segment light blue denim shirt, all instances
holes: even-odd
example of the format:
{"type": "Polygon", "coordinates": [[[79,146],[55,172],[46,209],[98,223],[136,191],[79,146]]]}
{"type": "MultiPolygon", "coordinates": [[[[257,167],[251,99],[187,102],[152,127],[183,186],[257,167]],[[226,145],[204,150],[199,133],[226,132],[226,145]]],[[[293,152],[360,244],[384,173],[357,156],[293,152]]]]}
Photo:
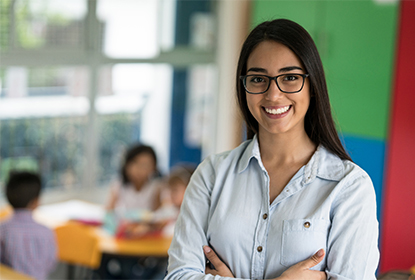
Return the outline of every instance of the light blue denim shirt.
{"type": "Polygon", "coordinates": [[[321,248],[326,250],[325,260],[313,268],[327,272],[328,279],[374,280],[379,258],[375,193],[371,180],[365,171],[350,161],[342,160],[320,145],[308,163],[297,172],[270,206],[269,193],[269,176],[262,163],[257,138],[246,141],[234,150],[209,157],[202,162],[195,172],[188,186],[175,229],[175,233],[169,252],[168,279],[213,279],[214,275],[204,275],[205,261],[202,246],[209,244],[232,271],[236,278],[251,279],[268,279],[278,277],[289,267],[308,258],[321,248]]]}

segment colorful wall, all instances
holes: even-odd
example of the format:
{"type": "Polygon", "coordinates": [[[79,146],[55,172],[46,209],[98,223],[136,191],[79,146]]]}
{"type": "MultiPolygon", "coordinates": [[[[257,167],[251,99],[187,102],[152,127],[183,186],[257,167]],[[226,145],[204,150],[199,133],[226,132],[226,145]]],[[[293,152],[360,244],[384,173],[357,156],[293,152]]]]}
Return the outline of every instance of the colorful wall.
{"type": "Polygon", "coordinates": [[[381,229],[380,243],[381,255],[381,272],[393,269],[407,269],[415,264],[415,183],[410,182],[410,173],[415,173],[415,169],[411,164],[411,159],[415,157],[415,109],[411,109],[411,105],[415,105],[415,89],[413,81],[415,80],[415,58],[413,53],[415,49],[415,1],[376,1],[372,0],[350,1],[273,1],[257,0],[252,3],[252,27],[261,21],[279,18],[286,18],[296,21],[307,29],[313,37],[318,47],[324,64],[333,111],[346,148],[354,161],[367,171],[372,178],[377,196],[378,213],[381,229]]]}

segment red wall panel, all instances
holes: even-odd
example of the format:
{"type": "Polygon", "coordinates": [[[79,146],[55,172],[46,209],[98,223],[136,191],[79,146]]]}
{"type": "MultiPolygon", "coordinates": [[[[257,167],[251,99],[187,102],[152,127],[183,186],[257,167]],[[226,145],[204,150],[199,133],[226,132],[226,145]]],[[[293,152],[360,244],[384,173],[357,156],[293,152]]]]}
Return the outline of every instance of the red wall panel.
{"type": "Polygon", "coordinates": [[[380,271],[384,272],[394,269],[408,269],[415,264],[415,179],[411,176],[415,175],[415,1],[409,0],[400,2],[400,15],[398,35],[397,41],[395,83],[394,87],[392,113],[387,160],[383,215],[381,238],[381,258],[380,271]]]}

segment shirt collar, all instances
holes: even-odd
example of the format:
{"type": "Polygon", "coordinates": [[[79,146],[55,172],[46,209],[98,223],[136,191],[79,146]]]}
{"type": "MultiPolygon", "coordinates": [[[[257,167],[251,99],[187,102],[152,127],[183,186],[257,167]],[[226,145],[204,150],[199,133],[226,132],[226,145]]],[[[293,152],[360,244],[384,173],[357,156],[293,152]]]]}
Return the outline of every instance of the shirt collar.
{"type": "Polygon", "coordinates": [[[13,216],[15,219],[22,220],[32,220],[32,211],[27,209],[14,209],[14,213],[13,216]]]}
{"type": "MultiPolygon", "coordinates": [[[[344,175],[344,166],[342,160],[336,155],[330,152],[323,146],[319,145],[311,158],[308,163],[304,166],[303,181],[304,184],[307,184],[311,182],[317,177],[328,180],[339,181],[344,175]]],[[[248,166],[252,158],[256,158],[258,162],[262,169],[264,169],[262,163],[257,136],[256,134],[251,141],[248,143],[242,155],[238,165],[238,173],[243,172],[248,166]]]]}
{"type": "Polygon", "coordinates": [[[251,158],[255,157],[258,161],[262,167],[262,163],[260,155],[259,146],[257,138],[257,135],[254,135],[253,139],[246,141],[250,143],[248,143],[244,151],[238,164],[238,173],[242,172],[247,168],[251,158]]]}
{"type": "Polygon", "coordinates": [[[323,179],[337,181],[341,180],[344,176],[345,171],[344,168],[344,164],[342,160],[336,155],[329,151],[323,146],[319,145],[316,151],[313,156],[309,162],[306,166],[305,171],[306,176],[305,177],[307,182],[311,182],[306,179],[309,177],[312,179],[317,176],[323,179]]]}
{"type": "Polygon", "coordinates": [[[317,177],[328,180],[337,181],[341,180],[344,176],[344,166],[342,160],[336,155],[328,151],[325,147],[320,144],[317,148],[315,152],[309,161],[304,167],[303,180],[302,179],[303,184],[307,184],[313,181],[317,177]]]}

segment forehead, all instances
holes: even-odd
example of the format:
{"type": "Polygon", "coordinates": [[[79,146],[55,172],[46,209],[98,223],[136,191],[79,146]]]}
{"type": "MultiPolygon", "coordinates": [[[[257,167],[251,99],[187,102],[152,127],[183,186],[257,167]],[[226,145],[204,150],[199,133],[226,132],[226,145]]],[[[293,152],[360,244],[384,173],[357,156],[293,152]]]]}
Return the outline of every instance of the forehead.
{"type": "Polygon", "coordinates": [[[154,161],[154,160],[153,156],[149,153],[145,152],[141,153],[140,153],[136,155],[133,159],[133,161],[154,161]]]}
{"type": "Polygon", "coordinates": [[[256,46],[249,56],[247,62],[247,70],[253,67],[258,68],[262,68],[270,72],[277,71],[282,68],[292,66],[304,67],[303,66],[300,60],[294,52],[286,46],[280,43],[273,41],[268,41],[262,42],[256,46]]]}

